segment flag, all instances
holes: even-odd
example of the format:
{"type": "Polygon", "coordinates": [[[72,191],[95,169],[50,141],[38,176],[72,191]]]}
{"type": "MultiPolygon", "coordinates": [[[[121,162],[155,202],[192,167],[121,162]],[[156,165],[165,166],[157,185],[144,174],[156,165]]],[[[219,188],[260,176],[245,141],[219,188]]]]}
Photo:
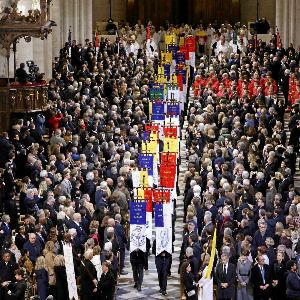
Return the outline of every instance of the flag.
{"type": "Polygon", "coordinates": [[[72,36],[71,29],[71,25],[69,28],[68,37],[68,41],[69,47],[71,47],[72,41],[72,36]]]}
{"type": "Polygon", "coordinates": [[[277,26],[276,28],[276,46],[278,50],[279,48],[279,44],[281,44],[281,41],[280,34],[277,26]]]}
{"type": "Polygon", "coordinates": [[[100,44],[99,33],[96,29],[95,34],[95,47],[98,48],[99,48],[100,44]]]}
{"type": "Polygon", "coordinates": [[[257,35],[255,32],[254,37],[254,48],[256,51],[257,47],[257,35]]]}
{"type": "Polygon", "coordinates": [[[147,30],[146,41],[150,40],[151,36],[151,22],[149,21],[147,26],[147,30]]]}
{"type": "Polygon", "coordinates": [[[213,239],[212,244],[212,246],[210,258],[207,271],[205,277],[206,279],[210,279],[214,261],[216,249],[216,233],[217,227],[215,227],[213,239]]]}

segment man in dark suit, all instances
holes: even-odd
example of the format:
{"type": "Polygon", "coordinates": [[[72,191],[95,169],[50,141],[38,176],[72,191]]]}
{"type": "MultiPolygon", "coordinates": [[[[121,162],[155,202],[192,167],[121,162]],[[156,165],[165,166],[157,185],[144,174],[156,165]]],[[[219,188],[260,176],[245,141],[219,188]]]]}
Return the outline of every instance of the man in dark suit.
{"type": "Polygon", "coordinates": [[[221,262],[217,265],[215,277],[218,288],[218,299],[226,299],[228,300],[233,298],[235,293],[235,289],[236,269],[234,265],[235,264],[229,263],[229,258],[226,254],[222,254],[221,258],[221,262]]]}
{"type": "Polygon", "coordinates": [[[0,242],[3,242],[5,238],[9,237],[13,234],[12,233],[11,229],[9,225],[10,221],[10,216],[8,215],[3,215],[2,218],[2,222],[0,228],[0,242]]]}
{"type": "Polygon", "coordinates": [[[2,255],[2,261],[0,261],[0,299],[3,299],[5,292],[5,288],[2,284],[3,282],[12,281],[10,282],[15,282],[15,278],[14,273],[18,268],[18,264],[12,261],[11,258],[11,253],[7,250],[5,250],[2,255]]]}
{"type": "Polygon", "coordinates": [[[42,253],[43,250],[39,241],[34,233],[30,233],[29,235],[29,239],[24,245],[24,249],[28,250],[29,252],[29,257],[32,262],[35,263],[37,259],[42,253]]]}
{"type": "Polygon", "coordinates": [[[108,300],[112,300],[113,298],[115,287],[115,282],[114,277],[112,273],[109,269],[110,268],[110,264],[106,261],[102,263],[102,272],[103,272],[97,286],[98,291],[99,299],[108,300]]]}
{"type": "Polygon", "coordinates": [[[265,221],[261,220],[258,221],[258,225],[259,229],[255,232],[253,239],[253,250],[254,258],[258,247],[260,246],[264,246],[267,237],[272,237],[271,234],[267,228],[267,225],[265,221]]]}
{"type": "Polygon", "coordinates": [[[269,299],[271,278],[271,273],[270,268],[269,266],[264,264],[264,258],[262,255],[258,255],[257,259],[257,263],[252,269],[251,275],[251,279],[253,284],[253,290],[254,300],[256,300],[269,299]]]}
{"type": "Polygon", "coordinates": [[[69,222],[69,228],[75,228],[77,232],[77,236],[79,240],[81,245],[85,245],[84,244],[88,238],[88,236],[84,229],[83,228],[81,222],[81,216],[79,213],[75,213],[73,216],[73,220],[69,222]]]}
{"type": "Polygon", "coordinates": [[[120,254],[120,273],[121,275],[125,275],[129,274],[124,270],[125,255],[125,252],[127,241],[123,226],[120,224],[121,220],[121,216],[120,214],[116,214],[115,219],[115,234],[117,238],[119,244],[120,254]]]}

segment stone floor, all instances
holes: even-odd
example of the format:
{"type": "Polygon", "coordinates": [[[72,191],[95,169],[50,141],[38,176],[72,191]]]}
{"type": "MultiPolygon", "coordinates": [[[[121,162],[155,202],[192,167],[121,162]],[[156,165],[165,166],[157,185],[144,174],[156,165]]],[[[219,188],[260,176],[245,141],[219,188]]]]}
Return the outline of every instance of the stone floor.
{"type": "MultiPolygon", "coordinates": [[[[131,267],[129,260],[129,253],[126,254],[125,270],[129,272],[128,275],[122,276],[119,279],[118,289],[116,295],[116,300],[124,300],[128,299],[135,300],[141,300],[146,298],[151,299],[162,299],[169,300],[180,299],[180,290],[178,269],[179,263],[179,257],[182,240],[183,222],[183,195],[184,187],[183,178],[184,174],[187,169],[185,138],[185,130],[183,127],[182,132],[182,138],[180,142],[181,164],[179,167],[179,173],[178,182],[181,195],[178,196],[176,210],[177,218],[175,224],[175,235],[173,259],[171,271],[171,275],[168,279],[167,293],[167,297],[159,293],[159,288],[157,274],[154,259],[155,257],[152,253],[149,259],[149,270],[144,273],[144,280],[141,293],[139,292],[132,286],[134,285],[131,267]]],[[[155,235],[155,230],[153,233],[153,238],[155,235]]]]}

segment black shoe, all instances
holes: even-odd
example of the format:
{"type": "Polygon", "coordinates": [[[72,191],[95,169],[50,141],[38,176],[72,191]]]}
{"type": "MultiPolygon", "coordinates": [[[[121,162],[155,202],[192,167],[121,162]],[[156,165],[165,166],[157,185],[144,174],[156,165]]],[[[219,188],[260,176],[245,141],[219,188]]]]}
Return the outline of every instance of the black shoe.
{"type": "Polygon", "coordinates": [[[167,294],[167,292],[166,291],[162,291],[162,295],[166,296],[167,294]]]}
{"type": "Polygon", "coordinates": [[[141,290],[141,286],[138,286],[137,289],[140,293],[141,290]]]}
{"type": "Polygon", "coordinates": [[[135,283],[133,287],[136,288],[137,288],[137,284],[135,283]]]}
{"type": "Polygon", "coordinates": [[[163,292],[161,288],[159,291],[159,293],[162,293],[163,292]]]}

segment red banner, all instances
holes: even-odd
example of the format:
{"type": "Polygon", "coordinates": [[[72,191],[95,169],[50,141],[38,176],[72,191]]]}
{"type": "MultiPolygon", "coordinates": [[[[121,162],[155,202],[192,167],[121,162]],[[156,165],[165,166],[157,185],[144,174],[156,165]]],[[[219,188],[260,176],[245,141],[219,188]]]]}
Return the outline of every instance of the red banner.
{"type": "Polygon", "coordinates": [[[161,165],[177,166],[177,155],[176,153],[166,152],[162,152],[161,155],[161,165]]]}
{"type": "Polygon", "coordinates": [[[147,203],[146,207],[146,211],[148,212],[152,212],[152,208],[153,194],[153,190],[150,188],[144,188],[144,197],[147,203]]]}
{"type": "Polygon", "coordinates": [[[185,54],[185,60],[189,60],[189,52],[186,46],[180,46],[179,49],[179,51],[185,54]]]}
{"type": "Polygon", "coordinates": [[[177,127],[172,126],[168,126],[167,128],[167,126],[163,128],[163,132],[165,137],[177,138],[178,136],[177,127]]]}
{"type": "Polygon", "coordinates": [[[174,188],[175,186],[176,167],[176,165],[161,165],[160,168],[160,185],[167,188],[174,188]]]}
{"type": "Polygon", "coordinates": [[[196,42],[195,37],[191,36],[189,36],[185,38],[185,42],[186,48],[188,52],[195,52],[196,50],[196,42]]]}
{"type": "Polygon", "coordinates": [[[162,189],[155,189],[153,192],[154,201],[157,203],[158,202],[168,202],[166,203],[170,202],[170,190],[162,189]]]}

